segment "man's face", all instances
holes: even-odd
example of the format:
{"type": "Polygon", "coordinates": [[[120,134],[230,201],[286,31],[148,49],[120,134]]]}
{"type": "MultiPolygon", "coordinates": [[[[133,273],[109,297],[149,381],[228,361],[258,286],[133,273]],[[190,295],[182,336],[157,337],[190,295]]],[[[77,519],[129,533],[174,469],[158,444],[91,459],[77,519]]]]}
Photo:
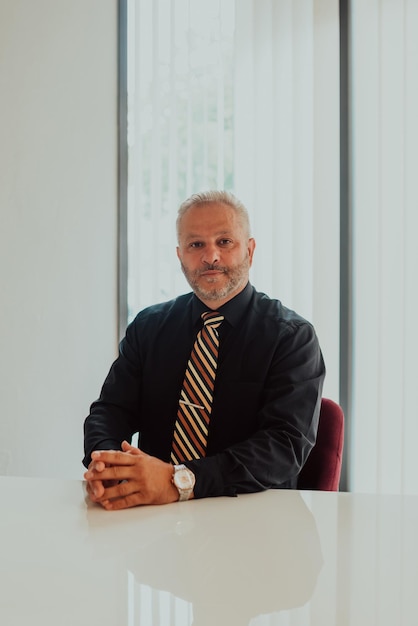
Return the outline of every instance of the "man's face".
{"type": "Polygon", "coordinates": [[[179,226],[179,243],[177,249],[177,253],[184,274],[195,294],[212,309],[217,308],[228,301],[240,292],[247,284],[255,246],[255,242],[253,238],[248,239],[236,212],[230,207],[221,203],[211,202],[192,207],[182,217],[179,226]]]}

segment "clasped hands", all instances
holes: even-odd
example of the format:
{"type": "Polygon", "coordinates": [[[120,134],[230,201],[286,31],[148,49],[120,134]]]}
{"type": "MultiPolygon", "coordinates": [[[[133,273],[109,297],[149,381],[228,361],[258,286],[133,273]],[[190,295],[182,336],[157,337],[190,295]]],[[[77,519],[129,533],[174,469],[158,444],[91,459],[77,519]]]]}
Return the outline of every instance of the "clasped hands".
{"type": "Polygon", "coordinates": [[[173,466],[155,457],[146,454],[139,449],[124,441],[122,445],[122,451],[105,450],[101,451],[94,451],[91,456],[92,460],[84,476],[87,483],[87,492],[91,500],[108,510],[115,510],[149,504],[163,504],[177,501],[179,497],[178,489],[172,484],[173,466]]]}

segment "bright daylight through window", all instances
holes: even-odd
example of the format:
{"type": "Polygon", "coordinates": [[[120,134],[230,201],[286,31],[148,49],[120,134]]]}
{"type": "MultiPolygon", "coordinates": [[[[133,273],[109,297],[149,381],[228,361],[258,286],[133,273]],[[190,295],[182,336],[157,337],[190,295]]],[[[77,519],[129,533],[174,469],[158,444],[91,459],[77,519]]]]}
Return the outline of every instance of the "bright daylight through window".
{"type": "Polygon", "coordinates": [[[174,294],[189,290],[176,262],[174,227],[176,209],[182,200],[195,191],[212,188],[233,189],[233,75],[232,66],[234,23],[234,1],[183,0],[154,2],[143,0],[129,4],[128,31],[128,106],[129,188],[128,197],[129,317],[145,305],[171,298],[174,294]]]}

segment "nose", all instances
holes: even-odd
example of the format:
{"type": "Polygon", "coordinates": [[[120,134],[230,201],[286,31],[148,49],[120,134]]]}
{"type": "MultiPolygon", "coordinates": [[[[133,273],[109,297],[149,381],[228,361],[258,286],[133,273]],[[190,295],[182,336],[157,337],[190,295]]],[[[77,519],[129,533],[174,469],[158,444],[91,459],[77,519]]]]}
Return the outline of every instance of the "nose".
{"type": "Polygon", "coordinates": [[[210,265],[215,264],[219,262],[219,250],[215,244],[206,244],[203,250],[202,259],[203,263],[210,265]]]}

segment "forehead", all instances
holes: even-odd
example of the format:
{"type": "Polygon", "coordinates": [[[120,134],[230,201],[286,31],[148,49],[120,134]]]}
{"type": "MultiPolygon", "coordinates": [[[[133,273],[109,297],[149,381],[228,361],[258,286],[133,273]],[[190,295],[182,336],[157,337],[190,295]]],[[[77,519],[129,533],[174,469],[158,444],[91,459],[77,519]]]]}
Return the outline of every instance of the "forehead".
{"type": "Polygon", "coordinates": [[[228,205],[222,203],[212,202],[208,202],[193,206],[184,213],[179,222],[179,236],[184,237],[223,234],[230,232],[238,232],[242,230],[240,220],[236,211],[228,205]]]}

